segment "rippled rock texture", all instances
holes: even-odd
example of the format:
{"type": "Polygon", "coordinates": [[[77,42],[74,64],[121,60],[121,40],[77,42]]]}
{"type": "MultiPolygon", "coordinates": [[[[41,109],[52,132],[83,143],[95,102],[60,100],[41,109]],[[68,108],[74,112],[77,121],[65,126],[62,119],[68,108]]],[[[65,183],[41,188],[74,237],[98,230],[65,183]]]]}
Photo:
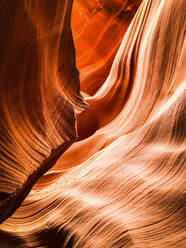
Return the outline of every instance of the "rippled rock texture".
{"type": "Polygon", "coordinates": [[[24,1],[20,0],[10,1],[3,0],[0,4],[1,35],[0,48],[0,112],[1,120],[0,133],[1,137],[0,142],[1,151],[0,184],[0,222],[6,218],[18,207],[37,179],[53,165],[57,159],[76,138],[76,129],[75,124],[77,115],[83,108],[85,104],[82,101],[79,90],[79,75],[75,65],[75,53],[70,25],[72,1],[50,1],[52,0],[24,1]]]}
{"type": "Polygon", "coordinates": [[[140,1],[100,0],[74,0],[73,9],[71,0],[26,0],[1,0],[0,5],[1,32],[0,49],[0,123],[0,160],[0,248],[33,248],[37,247],[50,248],[72,247],[77,248],[123,248],[127,247],[142,248],[168,247],[175,248],[185,247],[185,189],[184,185],[186,158],[185,147],[186,119],[185,28],[185,0],[144,0],[140,1]]]}

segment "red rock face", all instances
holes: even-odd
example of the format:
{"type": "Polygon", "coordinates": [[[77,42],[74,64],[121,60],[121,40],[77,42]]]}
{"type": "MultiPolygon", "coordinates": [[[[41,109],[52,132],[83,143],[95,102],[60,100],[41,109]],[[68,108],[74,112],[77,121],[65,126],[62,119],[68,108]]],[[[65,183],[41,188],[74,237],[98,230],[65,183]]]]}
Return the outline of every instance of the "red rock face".
{"type": "Polygon", "coordinates": [[[57,159],[70,145],[76,138],[76,131],[75,127],[76,117],[85,106],[81,98],[79,91],[79,74],[75,65],[75,53],[70,25],[72,1],[63,1],[63,4],[58,1],[21,1],[17,0],[12,2],[8,1],[2,1],[0,9],[1,30],[0,57],[1,62],[0,75],[0,106],[1,124],[0,128],[1,140],[0,195],[0,222],[9,216],[21,203],[39,177],[43,174],[54,164],[57,159]]]}
{"type": "Polygon", "coordinates": [[[3,37],[0,41],[1,62],[0,67],[0,147],[1,151],[0,180],[0,247],[25,248],[39,247],[46,248],[72,247],[93,248],[142,248],[167,247],[176,248],[185,247],[184,235],[185,199],[184,183],[185,163],[185,134],[186,112],[185,107],[186,93],[184,17],[184,0],[153,0],[133,1],[75,0],[71,16],[72,1],[55,1],[51,0],[25,1],[1,1],[0,29],[3,37]],[[84,99],[88,104],[87,110],[85,104],[84,99]]]}
{"type": "Polygon", "coordinates": [[[86,93],[92,95],[95,93],[104,82],[108,76],[115,56],[125,33],[141,2],[141,0],[134,0],[130,1],[126,0],[114,0],[108,1],[104,0],[90,1],[75,0],[72,13],[72,28],[75,46],[76,48],[76,56],[77,66],[80,72],[81,90],[86,93]]]}
{"type": "MultiPolygon", "coordinates": [[[[104,82],[108,76],[115,57],[125,33],[135,14],[142,0],[134,1],[121,1],[117,1],[75,1],[74,4],[72,14],[72,28],[76,52],[76,56],[77,66],[80,72],[81,90],[90,95],[94,95],[104,82]]],[[[114,107],[114,105],[118,105],[115,97],[109,100],[109,105],[104,101],[100,102],[101,108],[98,106],[95,107],[89,106],[89,111],[85,112],[80,118],[78,122],[79,140],[81,140],[90,136],[99,128],[107,124],[117,116],[123,106],[114,107]],[[103,112],[98,115],[102,115],[101,119],[98,124],[95,109],[101,109],[103,112]],[[109,116],[105,117],[105,112],[107,112],[110,111],[109,116]]],[[[117,93],[118,95],[122,92],[118,87],[117,93]]]]}

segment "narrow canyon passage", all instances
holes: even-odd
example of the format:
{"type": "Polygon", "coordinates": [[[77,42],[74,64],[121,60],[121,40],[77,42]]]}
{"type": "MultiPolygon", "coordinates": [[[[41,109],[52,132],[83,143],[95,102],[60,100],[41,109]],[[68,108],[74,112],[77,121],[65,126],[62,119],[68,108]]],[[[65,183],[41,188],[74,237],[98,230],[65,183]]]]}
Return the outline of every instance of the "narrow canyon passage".
{"type": "Polygon", "coordinates": [[[185,247],[185,191],[184,182],[186,167],[186,79],[185,0],[85,0],[46,0],[28,1],[16,0],[12,3],[3,0],[0,4],[0,28],[3,37],[0,41],[0,156],[0,248],[157,248],[176,248],[185,247]]]}

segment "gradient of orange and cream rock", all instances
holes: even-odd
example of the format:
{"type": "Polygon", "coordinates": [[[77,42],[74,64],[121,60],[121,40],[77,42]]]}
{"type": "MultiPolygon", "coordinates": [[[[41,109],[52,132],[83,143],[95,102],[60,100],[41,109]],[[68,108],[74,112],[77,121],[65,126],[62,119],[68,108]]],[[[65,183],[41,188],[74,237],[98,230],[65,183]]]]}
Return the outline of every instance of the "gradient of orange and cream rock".
{"type": "Polygon", "coordinates": [[[72,29],[76,52],[76,58],[77,66],[80,72],[81,90],[86,93],[92,95],[96,92],[106,79],[108,75],[116,53],[122,40],[124,35],[142,0],[102,0],[91,0],[87,1],[81,0],[76,0],[74,3],[72,13],[72,29]]]}
{"type": "MultiPolygon", "coordinates": [[[[78,120],[77,130],[79,134],[79,141],[75,143],[63,154],[52,168],[35,183],[34,187],[21,205],[12,216],[2,223],[0,227],[0,236],[4,246],[5,242],[9,247],[27,247],[58,248],[62,247],[87,248],[123,248],[127,247],[142,248],[167,247],[176,248],[185,247],[185,189],[184,185],[186,158],[185,148],[186,118],[186,80],[185,69],[186,65],[185,52],[186,45],[185,38],[185,0],[143,0],[127,31],[123,33],[122,41],[118,50],[107,78],[95,86],[99,88],[97,92],[88,85],[84,99],[90,104],[86,111],[81,114],[78,120]]],[[[94,61],[91,56],[95,57],[95,61],[99,61],[97,46],[92,51],[88,46],[89,35],[87,30],[87,38],[83,38],[82,32],[78,38],[78,26],[73,28],[77,54],[77,63],[82,79],[82,90],[86,88],[85,72],[92,81],[98,76],[94,61]],[[86,57],[83,46],[90,52],[90,58],[86,57]],[[90,73],[86,67],[92,67],[90,73]]],[[[103,6],[110,1],[77,1],[74,6],[78,6],[74,11],[78,17],[81,8],[87,23],[85,31],[96,17],[95,13],[85,15],[94,9],[105,11],[103,6]]],[[[102,63],[98,69],[100,74],[104,67],[102,63]]],[[[114,6],[121,3],[120,1],[112,1],[114,6]]],[[[114,42],[119,42],[119,35],[114,42]]]]}

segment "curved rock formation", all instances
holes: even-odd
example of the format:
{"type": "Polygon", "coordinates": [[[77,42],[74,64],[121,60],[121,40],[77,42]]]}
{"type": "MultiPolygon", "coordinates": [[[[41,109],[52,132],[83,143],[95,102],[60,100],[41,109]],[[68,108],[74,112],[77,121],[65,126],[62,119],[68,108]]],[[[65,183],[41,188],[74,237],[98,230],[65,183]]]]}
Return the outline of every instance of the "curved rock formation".
{"type": "MultiPolygon", "coordinates": [[[[186,76],[185,69],[186,65],[185,52],[186,47],[185,36],[185,0],[176,1],[172,0],[143,0],[127,31],[123,36],[121,44],[115,57],[109,74],[105,82],[99,84],[98,91],[90,90],[90,95],[84,94],[89,106],[78,118],[77,131],[79,135],[79,140],[66,150],[53,167],[39,179],[21,205],[13,214],[0,225],[0,247],[20,248],[25,247],[59,248],[63,247],[86,248],[123,248],[127,247],[142,248],[166,247],[175,248],[185,247],[185,190],[184,185],[186,158],[185,146],[186,122],[186,76]]],[[[86,3],[85,9],[101,7],[110,1],[77,1],[81,7],[86,3]]],[[[89,66],[93,66],[90,77],[98,75],[90,59],[89,66]]],[[[68,94],[68,99],[76,111],[75,103],[68,94]]],[[[63,76],[69,70],[64,66],[63,76]]],[[[101,64],[99,71],[100,75],[103,68],[101,64]]],[[[73,86],[71,83],[70,87],[72,93],[73,86]]],[[[116,0],[112,3],[122,3],[116,0]]],[[[96,50],[91,53],[96,55],[96,50]]]]}
{"type": "Polygon", "coordinates": [[[72,28],[73,34],[77,57],[77,66],[80,72],[81,90],[88,94],[93,95],[105,81],[111,68],[113,61],[124,35],[142,0],[99,0],[97,1],[93,0],[89,1],[79,0],[75,0],[72,15],[72,28]]]}
{"type": "Polygon", "coordinates": [[[0,222],[7,218],[18,207],[38,178],[43,174],[54,164],[57,159],[72,143],[76,138],[76,117],[85,107],[79,92],[79,75],[75,65],[75,53],[70,26],[72,1],[55,1],[51,0],[25,1],[20,0],[10,1],[3,0],[0,4],[0,28],[1,32],[0,49],[0,114],[1,118],[0,135],[0,149],[1,153],[0,160],[0,222]]]}

